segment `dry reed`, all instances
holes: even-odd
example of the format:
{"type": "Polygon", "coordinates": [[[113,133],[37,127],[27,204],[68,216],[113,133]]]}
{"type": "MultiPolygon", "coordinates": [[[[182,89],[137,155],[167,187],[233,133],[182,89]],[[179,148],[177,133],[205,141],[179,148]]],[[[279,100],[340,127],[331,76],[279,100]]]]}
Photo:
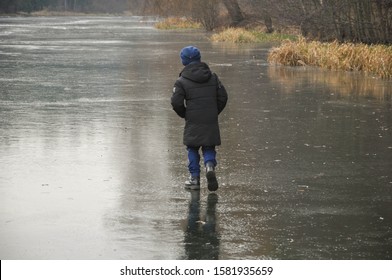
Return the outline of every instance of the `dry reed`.
{"type": "Polygon", "coordinates": [[[227,28],[221,32],[211,35],[211,41],[216,42],[242,43],[256,43],[268,41],[281,41],[288,38],[295,39],[296,36],[292,36],[284,34],[276,33],[266,33],[261,31],[253,30],[248,30],[244,28],[227,28]]]}
{"type": "Polygon", "coordinates": [[[332,42],[334,43],[323,43],[314,41],[308,42],[304,38],[300,38],[297,42],[289,41],[285,41],[281,46],[271,49],[268,60],[273,63],[277,63],[290,66],[298,66],[305,65],[316,66],[330,69],[350,71],[360,71],[379,76],[383,78],[392,78],[392,46],[378,45],[372,45],[332,42]]]}
{"type": "Polygon", "coordinates": [[[199,29],[202,27],[201,24],[186,18],[170,17],[168,18],[167,18],[162,21],[155,24],[155,28],[160,29],[168,30],[171,29],[199,29]]]}
{"type": "Polygon", "coordinates": [[[216,42],[223,42],[242,43],[249,43],[256,42],[256,36],[249,31],[246,30],[242,28],[228,28],[223,31],[219,33],[213,34],[211,37],[211,41],[216,42]]]}

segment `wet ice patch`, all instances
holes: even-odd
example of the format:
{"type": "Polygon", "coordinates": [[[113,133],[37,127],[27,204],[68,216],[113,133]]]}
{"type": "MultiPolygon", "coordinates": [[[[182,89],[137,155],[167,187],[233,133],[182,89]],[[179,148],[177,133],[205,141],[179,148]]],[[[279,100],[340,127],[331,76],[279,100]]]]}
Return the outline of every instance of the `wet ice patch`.
{"type": "Polygon", "coordinates": [[[16,52],[9,52],[1,51],[0,49],[0,55],[12,56],[14,57],[22,55],[20,54],[22,53],[16,52]]]}
{"type": "Polygon", "coordinates": [[[210,63],[210,66],[216,66],[225,67],[229,67],[234,66],[230,63],[210,63]]]}

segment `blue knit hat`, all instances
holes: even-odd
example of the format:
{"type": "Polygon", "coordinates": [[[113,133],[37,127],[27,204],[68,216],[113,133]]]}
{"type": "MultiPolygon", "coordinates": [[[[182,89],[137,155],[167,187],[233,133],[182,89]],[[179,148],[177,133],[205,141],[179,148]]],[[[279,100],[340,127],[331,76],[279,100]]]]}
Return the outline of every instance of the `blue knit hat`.
{"type": "Polygon", "coordinates": [[[187,46],[182,49],[180,55],[182,62],[183,65],[185,66],[193,62],[200,62],[201,58],[201,55],[199,49],[193,46],[187,46]]]}

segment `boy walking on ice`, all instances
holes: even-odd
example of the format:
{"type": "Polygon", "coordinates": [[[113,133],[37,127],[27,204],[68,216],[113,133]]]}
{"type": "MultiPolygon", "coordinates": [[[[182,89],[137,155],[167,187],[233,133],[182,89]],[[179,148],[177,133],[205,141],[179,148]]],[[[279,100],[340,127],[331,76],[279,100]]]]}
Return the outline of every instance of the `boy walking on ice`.
{"type": "Polygon", "coordinates": [[[183,138],[183,143],[187,146],[189,164],[188,167],[190,174],[189,180],[185,182],[185,187],[191,189],[196,190],[200,190],[200,157],[199,150],[201,149],[203,155],[209,192],[218,190],[218,183],[215,172],[215,167],[217,164],[215,146],[221,145],[218,116],[225,107],[228,99],[227,92],[216,74],[212,73],[208,65],[201,61],[201,55],[199,49],[193,46],[189,46],[182,49],[180,55],[182,63],[185,66],[174,85],[173,94],[171,98],[171,104],[174,110],[180,117],[185,119],[185,124],[183,138]]]}

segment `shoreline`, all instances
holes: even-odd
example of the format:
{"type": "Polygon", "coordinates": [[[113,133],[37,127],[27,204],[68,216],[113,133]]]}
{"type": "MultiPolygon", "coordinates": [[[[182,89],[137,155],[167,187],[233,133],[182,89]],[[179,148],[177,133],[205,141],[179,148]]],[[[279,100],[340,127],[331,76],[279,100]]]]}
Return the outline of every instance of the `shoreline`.
{"type": "MultiPolygon", "coordinates": [[[[312,41],[295,34],[273,33],[266,33],[261,29],[253,28],[225,28],[214,32],[208,37],[212,42],[216,42],[240,44],[270,42],[278,42],[279,46],[272,48],[269,53],[268,60],[270,64],[278,64],[286,66],[314,66],[327,69],[349,71],[356,71],[371,75],[375,75],[383,79],[392,79],[392,46],[384,44],[375,44],[369,45],[361,43],[329,42],[312,41]]],[[[0,17],[81,17],[100,16],[104,17],[123,16],[137,16],[130,12],[116,13],[87,13],[67,11],[54,11],[42,10],[30,13],[0,14],[0,17]]],[[[201,30],[200,25],[196,25],[196,22],[187,19],[181,18],[174,19],[172,17],[161,20],[153,26],[159,30],[201,30]]]]}
{"type": "MultiPolygon", "coordinates": [[[[297,34],[287,34],[274,32],[269,34],[262,29],[256,27],[250,28],[237,28],[229,27],[213,33],[209,38],[211,42],[218,42],[236,44],[240,44],[270,42],[278,42],[280,45],[269,50],[268,61],[271,64],[278,64],[286,66],[314,66],[326,69],[347,71],[350,72],[354,71],[376,76],[383,79],[392,79],[392,46],[384,44],[370,44],[332,41],[334,42],[324,42],[307,39],[297,34]]],[[[155,25],[157,29],[159,23],[165,23],[165,30],[172,29],[178,29],[177,22],[172,19],[167,18],[155,25]]]]}

